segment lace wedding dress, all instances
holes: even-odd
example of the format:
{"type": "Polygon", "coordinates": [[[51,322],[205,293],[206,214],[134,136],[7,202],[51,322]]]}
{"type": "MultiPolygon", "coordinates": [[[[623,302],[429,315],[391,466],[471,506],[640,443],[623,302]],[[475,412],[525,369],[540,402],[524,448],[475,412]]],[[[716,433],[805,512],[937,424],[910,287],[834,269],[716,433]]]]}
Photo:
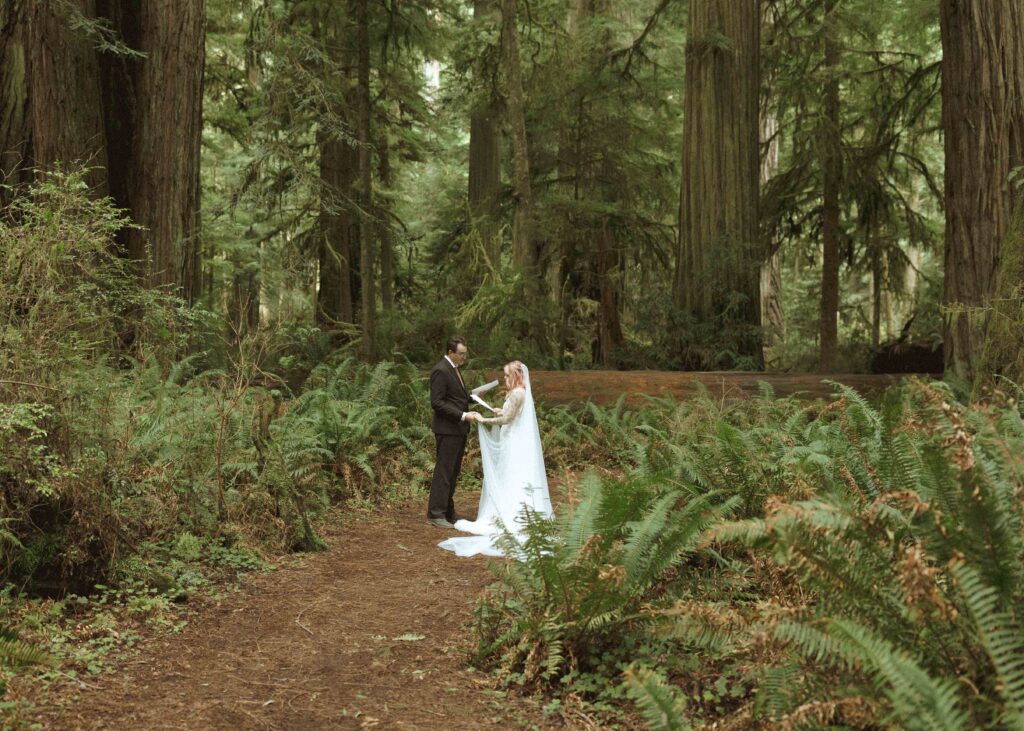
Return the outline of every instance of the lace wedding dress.
{"type": "Polygon", "coordinates": [[[522,535],[522,514],[526,509],[547,517],[553,517],[540,437],[527,367],[523,366],[525,386],[511,390],[502,408],[502,416],[485,419],[479,429],[483,476],[483,487],[476,521],[458,520],[455,529],[476,535],[450,538],[438,544],[462,557],[476,555],[501,556],[504,552],[496,545],[503,527],[518,538],[522,535]]]}

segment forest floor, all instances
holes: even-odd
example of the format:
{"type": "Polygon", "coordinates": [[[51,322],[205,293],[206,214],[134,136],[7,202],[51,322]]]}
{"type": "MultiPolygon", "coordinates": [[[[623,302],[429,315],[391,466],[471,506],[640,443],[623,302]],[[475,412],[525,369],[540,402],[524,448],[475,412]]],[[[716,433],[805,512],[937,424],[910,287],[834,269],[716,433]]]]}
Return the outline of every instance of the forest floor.
{"type": "MultiPolygon", "coordinates": [[[[438,729],[592,727],[582,716],[579,724],[545,716],[539,701],[506,693],[486,674],[469,668],[472,607],[492,578],[485,558],[459,558],[435,545],[452,534],[427,524],[424,514],[425,497],[404,503],[392,509],[331,520],[321,530],[331,549],[325,552],[284,558],[275,571],[247,575],[236,592],[195,602],[187,626],[178,634],[145,637],[135,655],[121,659],[108,673],[55,683],[31,700],[36,708],[31,719],[46,729],[331,729],[392,728],[438,729]]],[[[479,494],[462,493],[459,510],[472,514],[479,494]]]]}

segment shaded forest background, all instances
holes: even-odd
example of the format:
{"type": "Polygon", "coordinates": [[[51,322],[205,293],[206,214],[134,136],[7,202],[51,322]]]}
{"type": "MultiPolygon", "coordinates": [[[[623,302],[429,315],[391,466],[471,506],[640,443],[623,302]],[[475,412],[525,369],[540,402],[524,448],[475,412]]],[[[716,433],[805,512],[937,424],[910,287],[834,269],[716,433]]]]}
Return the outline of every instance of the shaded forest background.
{"type": "Polygon", "coordinates": [[[118,0],[17,0],[0,11],[2,197],[8,204],[49,171],[85,166],[84,182],[95,197],[108,196],[137,224],[116,231],[117,249],[144,282],[225,323],[197,347],[230,348],[257,332],[277,332],[319,354],[345,346],[370,361],[402,355],[423,366],[435,356],[446,333],[457,330],[495,363],[517,355],[536,367],[612,368],[940,371],[942,345],[953,375],[970,384],[988,324],[1001,246],[1011,218],[1011,174],[1019,162],[1019,77],[999,78],[998,54],[1013,59],[1020,40],[1000,25],[996,46],[984,42],[985,25],[998,15],[931,0],[901,0],[885,6],[854,0],[745,2],[448,0],[189,0],[173,10],[118,0]],[[997,75],[981,84],[978,68],[997,75]]]}

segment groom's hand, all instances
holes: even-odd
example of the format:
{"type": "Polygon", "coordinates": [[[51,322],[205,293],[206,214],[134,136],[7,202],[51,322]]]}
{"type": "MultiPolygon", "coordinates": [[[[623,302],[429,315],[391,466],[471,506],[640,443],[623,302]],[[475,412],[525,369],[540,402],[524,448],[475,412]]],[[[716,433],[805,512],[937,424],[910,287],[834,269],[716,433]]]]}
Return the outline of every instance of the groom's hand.
{"type": "Polygon", "coordinates": [[[480,415],[475,412],[466,412],[464,419],[468,422],[474,422],[479,421],[480,415]]]}

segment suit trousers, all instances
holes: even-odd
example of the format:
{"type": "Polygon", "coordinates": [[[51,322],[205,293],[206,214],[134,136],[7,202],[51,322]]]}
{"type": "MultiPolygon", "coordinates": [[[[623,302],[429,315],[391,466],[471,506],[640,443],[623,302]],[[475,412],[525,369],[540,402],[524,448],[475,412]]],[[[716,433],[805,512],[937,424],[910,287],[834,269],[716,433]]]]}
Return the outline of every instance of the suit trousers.
{"type": "Polygon", "coordinates": [[[442,518],[451,521],[455,513],[453,497],[456,481],[460,472],[468,435],[435,434],[436,444],[436,459],[428,505],[428,519],[442,518]]]}

